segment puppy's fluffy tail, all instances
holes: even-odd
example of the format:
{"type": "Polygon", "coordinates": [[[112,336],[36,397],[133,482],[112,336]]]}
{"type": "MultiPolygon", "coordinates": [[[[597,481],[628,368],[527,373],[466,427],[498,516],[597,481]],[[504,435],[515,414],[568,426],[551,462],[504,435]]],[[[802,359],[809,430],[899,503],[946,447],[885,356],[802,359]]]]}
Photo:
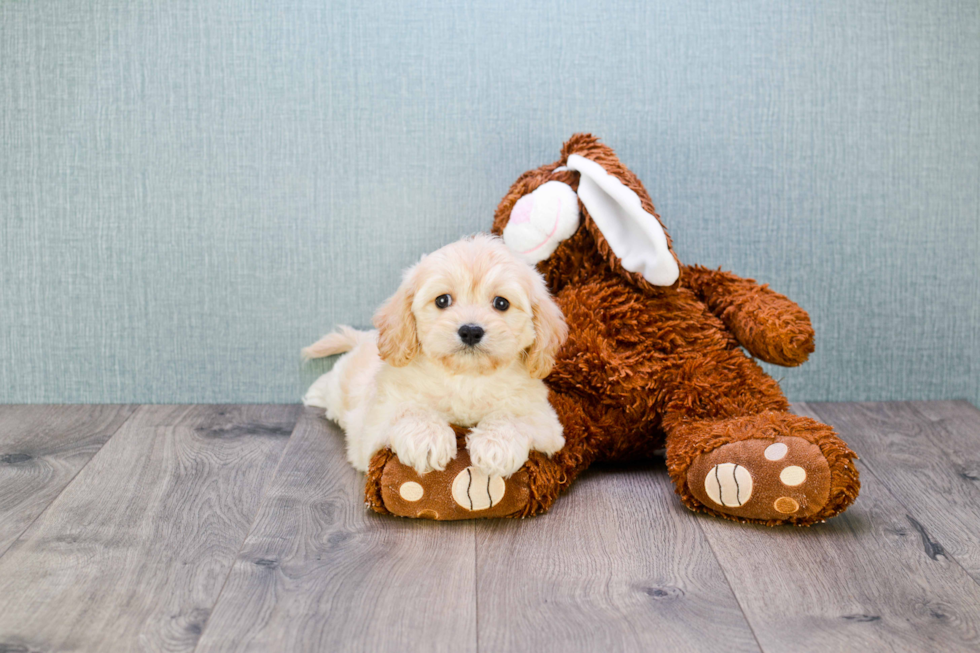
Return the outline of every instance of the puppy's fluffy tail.
{"type": "Polygon", "coordinates": [[[358,331],[347,326],[339,326],[337,331],[326,335],[316,342],[302,350],[302,355],[305,360],[324,357],[348,352],[363,340],[371,336],[370,332],[358,331]]]}
{"type": "Polygon", "coordinates": [[[376,371],[375,367],[380,364],[375,341],[378,332],[372,331],[359,331],[346,326],[339,326],[336,332],[328,334],[315,343],[301,350],[305,359],[317,358],[338,354],[346,354],[337,360],[331,371],[320,376],[311,386],[303,398],[304,405],[324,408],[328,417],[338,422],[344,429],[348,429],[347,416],[350,408],[357,399],[357,388],[364,382],[358,380],[360,376],[372,376],[376,371]]]}

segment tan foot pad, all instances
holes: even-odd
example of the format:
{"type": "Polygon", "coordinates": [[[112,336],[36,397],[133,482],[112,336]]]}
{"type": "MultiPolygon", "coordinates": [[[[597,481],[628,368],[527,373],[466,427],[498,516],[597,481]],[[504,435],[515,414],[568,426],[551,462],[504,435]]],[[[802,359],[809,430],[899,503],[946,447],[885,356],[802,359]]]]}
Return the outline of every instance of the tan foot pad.
{"type": "Polygon", "coordinates": [[[510,516],[522,510],[529,500],[527,473],[523,468],[508,479],[489,477],[470,465],[470,458],[461,439],[457,456],[443,471],[433,471],[420,476],[413,468],[403,465],[395,456],[386,464],[381,476],[381,494],[385,507],[393,514],[405,517],[445,520],[473,519],[510,516]]]}
{"type": "Polygon", "coordinates": [[[696,459],[688,470],[687,479],[690,490],[701,503],[714,510],[745,519],[782,520],[807,517],[819,511],[828,502],[830,486],[830,467],[818,446],[801,438],[789,436],[763,439],[749,439],[724,445],[696,459]]]}

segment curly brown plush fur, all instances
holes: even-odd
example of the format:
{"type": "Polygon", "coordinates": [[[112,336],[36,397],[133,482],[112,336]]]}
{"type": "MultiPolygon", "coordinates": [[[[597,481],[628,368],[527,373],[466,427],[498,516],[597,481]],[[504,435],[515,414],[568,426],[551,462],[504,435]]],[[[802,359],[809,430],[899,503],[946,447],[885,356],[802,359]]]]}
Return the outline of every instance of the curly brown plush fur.
{"type": "MultiPolygon", "coordinates": [[[[814,349],[814,334],[807,313],[783,295],[727,272],[682,264],[678,280],[669,287],[653,286],[638,274],[626,271],[581,201],[581,226],[538,266],[566,317],[570,335],[546,381],[552,391],[550,399],[564,426],[566,446],[551,459],[534,453],[526,466],[531,499],[517,517],[546,511],[581,472],[594,462],[645,457],[666,446],[668,471],[684,504],[692,509],[739,521],[809,525],[845,510],[858,495],[859,482],[853,453],[827,425],[788,413],[789,405],[777,384],[741,347],[760,360],[786,366],[801,365],[814,349]]],[[[638,195],[644,210],[659,221],[652,202],[639,180],[621,163],[611,149],[589,134],[576,134],[563,146],[560,160],[522,174],[497,207],[492,232],[502,234],[516,201],[548,181],[561,181],[577,191],[580,173],[562,168],[573,153],[596,162],[638,195]]],[[[369,502],[373,503],[374,475],[369,475],[369,502]]]]}

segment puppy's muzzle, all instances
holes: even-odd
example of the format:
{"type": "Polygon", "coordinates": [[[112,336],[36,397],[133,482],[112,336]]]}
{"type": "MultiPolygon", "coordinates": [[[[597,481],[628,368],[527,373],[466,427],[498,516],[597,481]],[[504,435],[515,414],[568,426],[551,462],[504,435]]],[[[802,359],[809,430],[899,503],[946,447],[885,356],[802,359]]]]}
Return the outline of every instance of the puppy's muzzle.
{"type": "Polygon", "coordinates": [[[481,326],[473,324],[466,324],[458,328],[458,334],[461,341],[468,346],[474,346],[478,344],[484,336],[485,332],[481,326]]]}

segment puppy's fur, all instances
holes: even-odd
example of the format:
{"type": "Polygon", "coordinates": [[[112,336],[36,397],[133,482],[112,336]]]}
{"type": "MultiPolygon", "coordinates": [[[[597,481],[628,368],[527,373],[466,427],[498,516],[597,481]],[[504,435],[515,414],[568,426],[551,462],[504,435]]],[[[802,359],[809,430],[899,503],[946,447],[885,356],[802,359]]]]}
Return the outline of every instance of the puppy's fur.
{"type": "Polygon", "coordinates": [[[342,327],[304,350],[304,356],[311,358],[347,352],[330,371],[315,382],[304,397],[304,404],[325,408],[328,417],[338,422],[346,432],[348,459],[357,470],[366,471],[373,453],[389,446],[402,462],[422,473],[443,469],[456,456],[456,439],[450,423],[471,428],[466,444],[474,465],[489,475],[510,476],[524,464],[531,449],[551,455],[564,445],[562,430],[542,379],[550,372],[556,353],[568,334],[563,315],[549,295],[541,275],[516,257],[495,237],[479,235],[439,249],[406,271],[398,291],[381,306],[373,319],[377,331],[364,332],[342,327]],[[477,344],[465,345],[459,328],[465,325],[482,327],[484,334],[477,344]],[[449,294],[452,305],[439,309],[435,298],[449,294]],[[509,308],[500,311],[493,303],[499,296],[509,301],[509,308]]]}

